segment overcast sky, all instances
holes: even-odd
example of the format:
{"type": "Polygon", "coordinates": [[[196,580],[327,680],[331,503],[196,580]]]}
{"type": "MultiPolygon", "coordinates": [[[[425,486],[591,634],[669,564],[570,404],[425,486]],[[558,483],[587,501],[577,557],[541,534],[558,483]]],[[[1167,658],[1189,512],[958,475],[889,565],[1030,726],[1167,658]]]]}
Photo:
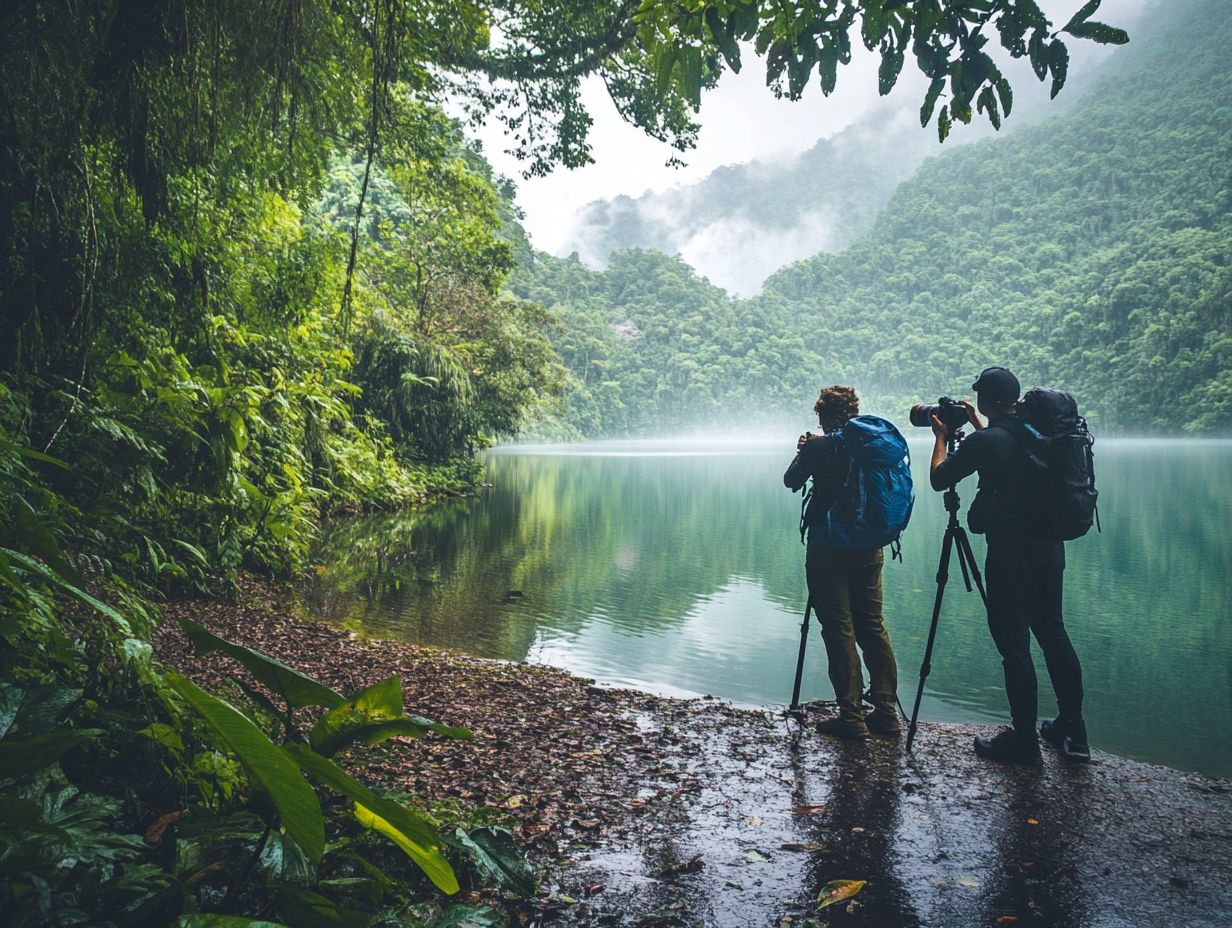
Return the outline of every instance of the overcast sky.
{"type": "MultiPolygon", "coordinates": [[[[765,85],[765,64],[747,49],[740,74],[726,73],[716,88],[703,96],[699,119],[701,127],[696,148],[680,156],[688,166],[675,169],[664,164],[675,151],[622,121],[597,77],[584,83],[583,98],[594,120],[590,136],[594,164],[575,170],[560,168],[544,178],[521,179],[519,163],[506,153],[502,127],[493,119],[475,134],[498,172],[516,179],[519,191],[517,201],[525,214],[524,224],[536,248],[558,254],[567,248],[575,211],[588,202],[624,194],[635,198],[647,191],[696,182],[719,166],[755,160],[780,160],[807,150],[819,139],[832,136],[878,106],[918,110],[927,84],[909,58],[892,93],[884,99],[877,94],[877,54],[866,51],[857,39],[851,65],[840,68],[835,94],[823,97],[816,76],[801,101],[776,100],[765,85]]],[[[1105,0],[1095,19],[1130,29],[1149,0],[1105,0]]],[[[1041,0],[1041,5],[1055,23],[1062,24],[1081,6],[1081,0],[1041,0]]],[[[1092,43],[1073,39],[1068,42],[1077,68],[1107,54],[1092,43]]],[[[1018,97],[1035,81],[1028,68],[1007,70],[1018,97]]],[[[955,137],[968,127],[955,125],[955,137]]]]}

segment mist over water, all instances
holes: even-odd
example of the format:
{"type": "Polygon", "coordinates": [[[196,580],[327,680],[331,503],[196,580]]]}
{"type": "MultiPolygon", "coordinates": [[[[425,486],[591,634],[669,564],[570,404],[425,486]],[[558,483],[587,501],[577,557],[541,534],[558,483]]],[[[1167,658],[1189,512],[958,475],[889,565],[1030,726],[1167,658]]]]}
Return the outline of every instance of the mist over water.
{"type": "MultiPolygon", "coordinates": [[[[798,524],[800,498],[783,488],[780,477],[794,451],[794,435],[698,443],[692,438],[498,449],[489,455],[486,493],[421,514],[338,522],[330,526],[319,560],[325,569],[306,599],[312,612],[376,635],[452,647],[478,655],[549,663],[606,683],[677,695],[713,694],[746,705],[783,704],[788,701],[805,596],[798,524]]],[[[1232,538],[1232,441],[1106,440],[1096,446],[1103,532],[1067,544],[1066,617],[1086,674],[1088,724],[1097,749],[1214,774],[1232,774],[1232,745],[1211,733],[1232,731],[1232,538]]],[[[1002,723],[1007,717],[1000,668],[976,594],[964,591],[956,567],[946,593],[934,664],[921,715],[926,719],[1002,723]]],[[[904,561],[885,568],[886,617],[899,659],[900,695],[912,699],[935,590],[936,561],[946,517],[939,496],[927,489],[926,469],[931,437],[918,429],[910,438],[917,489],[916,513],[903,539],[904,561]]],[[[813,631],[804,697],[830,698],[820,637],[813,631]]],[[[1053,697],[1041,662],[1040,717],[1054,712],[1053,697]]],[[[973,479],[959,486],[964,512],[975,491],[973,479]]],[[[984,541],[972,538],[982,564],[984,541]]]]}

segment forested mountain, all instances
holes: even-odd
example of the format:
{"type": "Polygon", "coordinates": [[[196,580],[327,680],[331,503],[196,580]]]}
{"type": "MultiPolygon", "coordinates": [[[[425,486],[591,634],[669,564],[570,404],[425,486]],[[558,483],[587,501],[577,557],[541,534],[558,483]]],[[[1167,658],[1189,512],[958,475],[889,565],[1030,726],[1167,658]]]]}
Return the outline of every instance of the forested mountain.
{"type": "Polygon", "coordinates": [[[813,391],[824,382],[853,382],[877,409],[900,413],[907,403],[967,389],[974,373],[990,362],[1014,367],[1025,384],[1046,383],[1072,389],[1099,428],[1124,432],[1217,432],[1232,427],[1232,74],[1225,64],[1232,28],[1218,0],[1195,0],[1169,8],[1167,18],[1143,27],[1079,102],[1049,121],[931,158],[899,188],[869,233],[840,254],[820,255],[781,270],[752,300],[731,300],[674,260],[635,251],[615,256],[606,274],[591,274],[576,263],[543,256],[513,279],[516,291],[560,309],[565,325],[557,343],[578,379],[566,423],[587,435],[737,422],[793,409],[806,414],[813,391]]]}
{"type": "MultiPolygon", "coordinates": [[[[529,174],[586,163],[591,153],[582,80],[600,80],[622,118],[681,151],[695,140],[701,95],[754,46],[774,91],[796,99],[812,83],[829,92],[855,41],[880,54],[883,92],[906,66],[955,91],[934,115],[942,135],[952,120],[997,119],[1010,87],[982,46],[994,30],[1005,53],[1046,67],[1059,86],[1066,40],[1125,41],[1120,30],[1084,18],[1051,23],[1035,5],[952,0],[942,8],[858,0],[828,9],[751,0],[697,4],[312,0],[268,4],[238,0],[0,3],[0,901],[6,925],[188,926],[242,924],[422,926],[506,921],[502,906],[471,905],[496,882],[521,899],[536,896],[531,872],[495,818],[440,795],[404,799],[375,793],[347,745],[409,735],[470,736],[407,714],[398,675],[345,695],[263,654],[185,624],[197,652],[217,651],[246,669],[237,686],[213,695],[155,658],[159,603],[169,596],[245,594],[235,575],[242,568],[288,577],[308,567],[323,516],[333,512],[407,505],[475,484],[474,451],[515,432],[530,412],[566,385],[591,431],[641,429],[689,415],[706,374],[714,412],[757,381],[731,386],[729,356],[765,349],[735,303],[672,260],[654,256],[555,319],[543,305],[511,297],[506,279],[529,251],[513,217],[510,185],[496,179],[447,112],[497,120],[529,174]],[[579,375],[571,383],[548,337],[554,326],[579,375]]],[[[531,287],[538,295],[572,280],[564,263],[531,287]]]]}

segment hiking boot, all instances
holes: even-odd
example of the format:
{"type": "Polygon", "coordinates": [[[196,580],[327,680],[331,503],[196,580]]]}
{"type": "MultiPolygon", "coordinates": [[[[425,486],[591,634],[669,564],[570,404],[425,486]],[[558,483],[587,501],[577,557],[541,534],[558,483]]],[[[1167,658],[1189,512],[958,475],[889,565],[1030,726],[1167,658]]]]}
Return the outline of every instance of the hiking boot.
{"type": "Polygon", "coordinates": [[[1065,738],[1066,732],[1066,724],[1064,719],[1058,716],[1056,719],[1049,720],[1045,720],[1040,724],[1039,733],[1042,738],[1049,743],[1059,747],[1065,738]]]}
{"type": "Polygon", "coordinates": [[[866,741],[869,737],[869,728],[863,721],[849,721],[840,717],[834,717],[819,721],[816,725],[816,730],[820,733],[852,741],[866,741]]]}
{"type": "Polygon", "coordinates": [[[1035,767],[1042,766],[1042,758],[1038,741],[1033,730],[1023,733],[1013,728],[1006,728],[990,739],[977,737],[974,742],[974,750],[979,756],[997,761],[1035,767]]]}
{"type": "Polygon", "coordinates": [[[875,709],[865,715],[865,720],[868,728],[871,733],[887,737],[899,737],[902,732],[902,726],[898,717],[895,713],[875,709]]]}
{"type": "Polygon", "coordinates": [[[1076,762],[1085,763],[1090,761],[1090,751],[1085,728],[1085,724],[1082,720],[1068,721],[1059,717],[1056,719],[1043,721],[1040,726],[1040,734],[1045,740],[1058,747],[1063,756],[1076,762]]]}

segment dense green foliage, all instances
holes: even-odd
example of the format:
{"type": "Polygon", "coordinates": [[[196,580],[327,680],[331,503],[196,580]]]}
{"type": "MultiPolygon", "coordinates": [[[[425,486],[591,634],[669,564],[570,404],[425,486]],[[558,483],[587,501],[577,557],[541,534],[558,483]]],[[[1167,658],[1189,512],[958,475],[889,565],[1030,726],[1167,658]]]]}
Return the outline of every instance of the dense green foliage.
{"type": "Polygon", "coordinates": [[[805,261],[771,278],[759,303],[766,311],[796,313],[824,334],[824,369],[901,397],[965,388],[972,374],[990,362],[1011,365],[1027,383],[1051,383],[1072,389],[1102,428],[1130,432],[1227,431],[1232,425],[1232,268],[1232,77],[1223,61],[1232,28],[1216,2],[1191,3],[1165,30],[1142,38],[1072,112],[1009,139],[977,144],[933,160],[900,189],[871,234],[844,254],[805,261]]]}
{"type": "MultiPolygon", "coordinates": [[[[404,505],[471,481],[470,454],[508,433],[561,388],[564,371],[546,336],[553,320],[540,307],[502,293],[523,242],[512,219],[511,195],[441,113],[447,97],[475,115],[497,112],[531,171],[586,161],[588,117],[577,100],[580,79],[598,72],[625,118],[684,149],[693,141],[699,93],[740,62],[739,40],[754,39],[776,91],[798,97],[815,72],[827,94],[855,35],[882,56],[881,91],[893,85],[908,50],[934,81],[920,119],[926,123],[946,84],[938,131],[980,109],[996,125],[1011,92],[984,48],[988,26],[1011,57],[1029,57],[1057,89],[1064,80],[1065,48],[1032,0],[908,4],[847,0],[826,10],[743,0],[684,5],[637,0],[615,4],[302,0],[275,5],[226,0],[27,0],[0,8],[0,676],[0,904],[12,924],[237,925],[269,912],[293,925],[457,923],[430,890],[457,887],[433,820],[371,791],[325,756],[354,738],[451,731],[405,714],[389,680],[348,699],[269,664],[269,659],[189,629],[199,645],[228,654],[264,685],[225,701],[157,665],[148,640],[157,596],[191,587],[201,591],[242,564],[285,573],[303,565],[321,515],[331,510],[404,505]],[[295,728],[293,712],[310,704],[328,710],[306,736],[295,728]],[[348,802],[321,806],[326,789],[348,802]]],[[[752,347],[719,290],[695,299],[695,322],[752,347]]],[[[509,855],[497,832],[455,831],[451,861],[509,855]]],[[[1073,37],[1120,42],[1117,30],[1090,23],[1091,2],[1064,28],[1073,37]]],[[[660,392],[687,397],[691,380],[660,392]]],[[[651,298],[631,280],[628,299],[651,298]]],[[[714,364],[696,340],[700,369],[714,364]]]]}
{"type": "MultiPolygon", "coordinates": [[[[345,726],[289,753],[271,739],[303,741],[290,720],[297,695],[240,660],[287,709],[252,689],[234,706],[159,668],[150,655],[151,600],[174,589],[204,589],[242,564],[285,572],[303,564],[321,514],[332,509],[404,505],[473,480],[470,454],[497,434],[514,432],[539,393],[555,389],[541,311],[496,297],[514,256],[501,228],[509,198],[432,100],[438,82],[424,73],[435,44],[474,43],[478,24],[452,20],[421,30],[398,4],[265,7],[246,4],[27,3],[0,13],[0,537],[0,674],[3,678],[0,853],[6,919],[19,924],[194,924],[193,912],[271,913],[290,924],[423,923],[437,910],[430,884],[396,861],[404,851],[440,890],[458,888],[430,819],[369,792],[323,756],[351,740],[345,726]],[[356,801],[356,818],[325,813],[310,780],[356,801]],[[142,840],[152,820],[176,812],[167,838],[142,840]],[[367,850],[380,832],[394,852],[367,850]]],[[[364,737],[426,732],[425,721],[403,718],[400,689],[364,737]]]]}
{"type": "Polygon", "coordinates": [[[197,652],[219,651],[242,667],[261,690],[233,677],[232,703],[155,664],[140,603],[130,603],[129,618],[82,590],[82,579],[55,539],[63,523],[39,516],[30,504],[45,493],[34,468],[64,466],[55,459],[6,440],[0,447],[0,486],[14,507],[14,525],[0,550],[3,614],[4,683],[0,683],[0,898],[9,925],[209,925],[212,912],[249,924],[237,913],[258,912],[290,925],[415,924],[470,914],[484,924],[491,913],[427,901],[428,881],[448,895],[459,890],[458,866],[468,881],[494,857],[503,861],[510,890],[529,892],[529,872],[505,833],[488,827],[443,829],[429,813],[364,787],[331,758],[354,743],[376,743],[394,736],[470,738],[470,733],[405,713],[400,679],[391,677],[349,698],[257,651],[228,642],[191,623],[182,623],[197,652]],[[350,804],[321,803],[326,788],[350,804]],[[55,609],[57,597],[76,603],[77,609],[55,609]],[[306,727],[302,710],[322,709],[306,727]]]}
{"type": "Polygon", "coordinates": [[[542,255],[513,281],[515,291],[560,310],[567,323],[558,344],[572,371],[570,408],[557,431],[607,436],[693,427],[737,427],[795,411],[799,421],[821,383],[852,382],[860,388],[870,408],[903,420],[907,404],[967,390],[976,372],[992,362],[1013,367],[1026,384],[1049,384],[1073,390],[1097,427],[1124,432],[1223,432],[1232,427],[1232,199],[1232,77],[1222,61],[1232,28],[1213,1],[1192,2],[1107,64],[1105,73],[1071,110],[1005,138],[973,144],[929,161],[897,191],[871,232],[840,254],[817,256],[776,273],[753,300],[732,301],[675,260],[644,251],[616,254],[606,274],[542,255]]]}
{"type": "Polygon", "coordinates": [[[564,400],[564,417],[539,423],[539,434],[566,437],[661,433],[704,426],[745,425],[728,419],[735,410],[782,410],[798,399],[817,362],[798,326],[777,326],[705,281],[699,280],[682,260],[651,251],[631,250],[615,254],[606,272],[592,272],[575,259],[561,260],[539,255],[533,269],[521,271],[511,281],[516,293],[554,308],[562,327],[554,338],[559,352],[573,373],[564,400]]]}

